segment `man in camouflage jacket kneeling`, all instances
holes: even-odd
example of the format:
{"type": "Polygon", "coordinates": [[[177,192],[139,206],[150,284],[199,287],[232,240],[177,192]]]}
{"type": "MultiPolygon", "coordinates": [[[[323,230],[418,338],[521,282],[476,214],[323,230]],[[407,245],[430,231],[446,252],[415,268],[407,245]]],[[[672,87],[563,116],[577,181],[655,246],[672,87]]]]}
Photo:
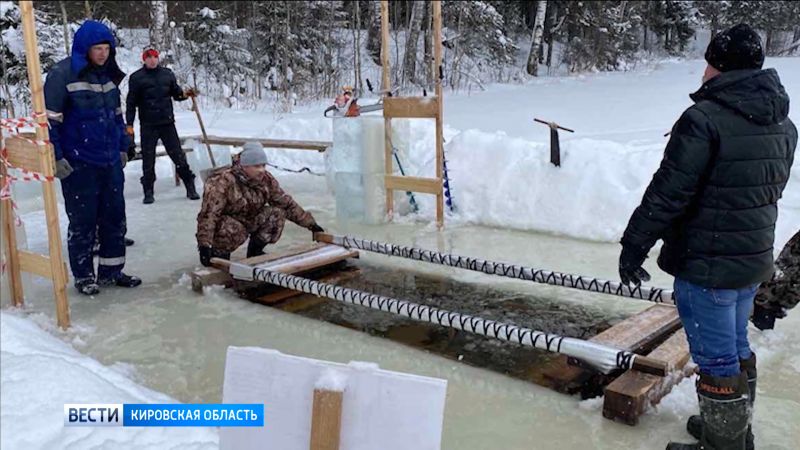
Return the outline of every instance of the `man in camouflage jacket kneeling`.
{"type": "Polygon", "coordinates": [[[277,242],[281,236],[286,218],[313,232],[324,232],[312,215],[295,202],[293,198],[282,190],[278,182],[265,168],[267,161],[265,152],[259,142],[248,142],[232,167],[211,176],[205,183],[202,207],[197,219],[198,225],[196,235],[201,264],[208,267],[212,257],[229,259],[231,253],[249,238],[247,257],[262,255],[265,245],[277,242]]]}

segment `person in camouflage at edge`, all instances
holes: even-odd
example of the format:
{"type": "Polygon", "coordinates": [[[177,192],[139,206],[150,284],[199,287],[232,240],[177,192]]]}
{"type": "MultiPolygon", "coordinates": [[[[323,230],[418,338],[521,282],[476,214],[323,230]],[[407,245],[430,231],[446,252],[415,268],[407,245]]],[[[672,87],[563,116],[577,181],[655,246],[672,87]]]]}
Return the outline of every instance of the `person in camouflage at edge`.
{"type": "Polygon", "coordinates": [[[774,328],[775,320],[785,317],[787,310],[794,308],[800,301],[800,230],[788,241],[775,263],[776,271],[772,279],[761,286],[755,298],[755,305],[751,320],[756,327],[762,330],[774,328]]]}
{"type": "Polygon", "coordinates": [[[324,232],[312,215],[295,202],[293,198],[282,190],[278,182],[265,168],[267,158],[259,142],[247,142],[232,167],[213,175],[206,182],[201,210],[197,218],[198,223],[196,235],[201,264],[209,267],[212,256],[229,259],[231,253],[249,238],[247,257],[262,255],[265,245],[277,242],[281,236],[286,218],[313,232],[324,232]]]}

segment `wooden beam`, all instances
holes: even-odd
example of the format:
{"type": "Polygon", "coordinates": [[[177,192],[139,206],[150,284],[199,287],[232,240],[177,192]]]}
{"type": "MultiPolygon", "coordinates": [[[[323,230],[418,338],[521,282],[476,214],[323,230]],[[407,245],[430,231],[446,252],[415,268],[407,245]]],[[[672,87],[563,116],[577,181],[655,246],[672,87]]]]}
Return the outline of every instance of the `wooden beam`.
{"type": "Polygon", "coordinates": [[[391,175],[385,177],[385,187],[387,191],[396,190],[425,193],[439,195],[442,191],[442,180],[433,178],[425,178],[402,176],[395,176],[391,175]]]}
{"type": "MultiPolygon", "coordinates": [[[[16,240],[16,233],[14,219],[15,217],[11,198],[8,198],[0,200],[0,218],[2,222],[2,231],[5,241],[5,249],[0,249],[0,251],[5,250],[6,258],[8,262],[10,293],[13,307],[22,307],[24,304],[24,296],[18,250],[16,240]]],[[[8,175],[6,165],[0,163],[0,185],[2,185],[8,175]]],[[[6,142],[3,133],[0,129],[0,148],[6,142]]]]}
{"type": "MultiPolygon", "coordinates": [[[[323,152],[334,144],[329,141],[318,141],[296,140],[254,138],[213,136],[208,136],[207,143],[212,145],[225,145],[239,147],[243,146],[246,142],[253,141],[260,142],[264,147],[269,148],[291,149],[300,150],[310,150],[323,152]]],[[[183,142],[190,140],[197,140],[206,144],[206,142],[201,136],[188,136],[183,138],[183,142]]]]}
{"type": "Polygon", "coordinates": [[[18,251],[20,265],[21,271],[32,273],[48,279],[52,279],[52,269],[50,263],[49,258],[42,255],[37,254],[25,251],[18,251]]]}
{"type": "Polygon", "coordinates": [[[650,405],[657,404],[677,384],[692,371],[686,369],[690,356],[687,340],[683,330],[678,330],[666,341],[651,352],[648,356],[668,362],[671,367],[671,375],[664,377],[660,377],[633,370],[627,371],[607,386],[605,390],[603,413],[604,417],[613,420],[617,420],[632,426],[637,424],[641,415],[645,412],[650,405]]]}
{"type": "Polygon", "coordinates": [[[312,412],[312,416],[310,446],[310,450],[338,450],[340,442],[342,404],[343,400],[343,392],[323,389],[314,389],[312,412]]]}
{"type": "MultiPolygon", "coordinates": [[[[436,178],[443,180],[444,153],[443,146],[444,141],[443,134],[443,79],[440,78],[442,67],[442,24],[441,1],[433,1],[432,6],[433,37],[434,51],[435,80],[436,108],[436,178]]],[[[443,188],[441,185],[436,200],[436,213],[437,227],[441,230],[444,226],[444,197],[443,188]]]]}
{"type": "MultiPolygon", "coordinates": [[[[57,321],[60,328],[65,329],[70,326],[69,306],[66,293],[67,275],[64,267],[58,213],[57,200],[53,182],[43,182],[42,186],[48,234],[49,256],[56,305],[57,321]]],[[[47,124],[46,112],[36,30],[32,1],[20,1],[23,33],[25,48],[27,71],[33,106],[33,112],[38,115],[37,120],[43,124],[47,124]]],[[[50,177],[54,176],[55,161],[51,145],[49,151],[40,153],[40,163],[43,175],[50,177]]],[[[49,129],[45,127],[35,127],[37,140],[49,141],[49,129]]]]}
{"type": "MultiPolygon", "coordinates": [[[[381,0],[380,4],[381,36],[381,55],[380,55],[382,70],[382,84],[381,88],[383,92],[391,93],[390,63],[389,52],[389,11],[388,0],[381,0]]],[[[385,135],[384,146],[384,159],[385,175],[393,175],[394,171],[391,118],[387,116],[384,111],[384,131],[385,135]]],[[[394,205],[394,194],[390,189],[386,189],[386,213],[390,221],[393,215],[394,205]]],[[[383,97],[386,100],[390,94],[383,97]]]]}
{"type": "MultiPolygon", "coordinates": [[[[203,267],[191,273],[193,291],[202,292],[204,287],[216,285],[223,285],[228,288],[233,284],[233,280],[229,274],[227,266],[219,266],[215,267],[203,267]]],[[[284,250],[276,251],[272,251],[264,255],[244,259],[236,261],[250,265],[256,265],[271,261],[304,253],[324,246],[326,244],[314,243],[303,243],[298,245],[293,245],[284,250]]]]}
{"type": "Polygon", "coordinates": [[[383,100],[383,113],[385,118],[436,118],[439,113],[439,100],[435,97],[388,97],[383,100]]]}
{"type": "MultiPolygon", "coordinates": [[[[664,305],[654,305],[630,317],[589,339],[589,341],[611,346],[621,349],[639,353],[648,351],[658,344],[681,326],[676,307],[664,305]]],[[[571,394],[580,390],[583,386],[594,374],[589,368],[581,367],[577,360],[562,355],[553,360],[543,372],[544,377],[554,390],[571,394]]]]}

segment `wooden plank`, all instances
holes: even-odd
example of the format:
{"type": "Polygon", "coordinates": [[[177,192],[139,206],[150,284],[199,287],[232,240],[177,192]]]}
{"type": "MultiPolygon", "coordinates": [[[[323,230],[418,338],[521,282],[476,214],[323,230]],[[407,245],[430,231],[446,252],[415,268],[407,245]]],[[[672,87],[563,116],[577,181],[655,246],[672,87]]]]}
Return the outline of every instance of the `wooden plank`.
{"type": "MultiPolygon", "coordinates": [[[[291,301],[276,305],[276,307],[286,312],[298,312],[328,301],[327,298],[310,295],[295,291],[289,290],[294,293],[296,298],[291,301]]],[[[359,269],[352,267],[347,267],[336,272],[327,274],[321,277],[313,279],[323,282],[333,284],[349,279],[353,278],[360,273],[359,269]]]]}
{"type": "MultiPolygon", "coordinates": [[[[381,37],[381,49],[382,83],[381,91],[391,93],[390,65],[389,50],[389,13],[388,0],[381,0],[380,5],[381,37]]],[[[391,118],[384,115],[384,130],[385,134],[384,149],[384,156],[385,174],[389,176],[394,174],[393,159],[392,132],[391,118]]],[[[391,221],[394,208],[394,194],[392,190],[387,188],[385,191],[386,199],[386,213],[391,221]]]]}
{"type": "MultiPolygon", "coordinates": [[[[205,286],[222,285],[229,288],[233,283],[232,277],[228,274],[227,267],[222,266],[220,267],[203,267],[191,273],[193,291],[201,292],[205,286]]],[[[327,245],[323,243],[303,243],[290,246],[285,250],[269,252],[267,254],[255,257],[243,259],[236,261],[251,265],[255,265],[308,252],[327,245]]]]}
{"type": "MultiPolygon", "coordinates": [[[[49,259],[55,299],[56,303],[57,323],[63,329],[70,327],[69,307],[66,293],[67,275],[63,264],[62,244],[58,219],[58,213],[56,193],[52,182],[44,182],[42,186],[48,233],[49,259]]],[[[34,113],[40,116],[36,119],[41,123],[47,123],[42,77],[32,2],[28,1],[20,1],[23,33],[25,48],[27,71],[34,113]]],[[[41,174],[49,177],[53,176],[55,164],[52,146],[48,146],[48,151],[40,153],[41,174]]],[[[49,141],[49,129],[45,127],[35,127],[37,140],[49,141]]]]}
{"type": "Polygon", "coordinates": [[[439,113],[439,102],[437,97],[430,96],[428,97],[386,97],[383,101],[383,113],[385,118],[436,118],[439,113]]]}
{"type": "Polygon", "coordinates": [[[329,245],[316,250],[291,257],[281,259],[258,265],[258,267],[286,274],[293,274],[310,271],[352,258],[359,258],[359,251],[346,249],[335,245],[329,245]]]}
{"type": "Polygon", "coordinates": [[[387,191],[398,190],[425,193],[437,195],[441,194],[443,187],[442,180],[434,178],[426,178],[388,175],[385,178],[385,186],[387,191]]]}
{"type": "MultiPolygon", "coordinates": [[[[5,241],[5,247],[8,264],[10,289],[12,305],[16,307],[22,307],[24,304],[24,295],[21,274],[19,256],[16,240],[16,232],[14,222],[14,212],[12,206],[11,199],[2,199],[0,206],[2,209],[2,229],[5,241]]],[[[0,164],[0,175],[3,179],[6,175],[6,165],[0,164]]],[[[0,184],[4,181],[0,179],[0,184]]]]}
{"type": "MultiPolygon", "coordinates": [[[[433,28],[434,62],[435,92],[437,100],[435,117],[436,121],[436,178],[443,180],[444,154],[443,145],[444,141],[443,134],[443,92],[442,85],[443,81],[439,76],[439,71],[442,65],[442,25],[441,2],[435,1],[432,2],[433,28]]],[[[444,226],[444,194],[441,188],[437,194],[436,203],[436,215],[437,227],[441,230],[444,226]]]]}
{"type": "MultiPolygon", "coordinates": [[[[662,339],[681,327],[676,308],[665,305],[653,305],[589,339],[589,341],[616,347],[625,350],[640,352],[648,350],[659,343],[662,339]]],[[[579,361],[563,356],[559,356],[553,360],[543,372],[543,376],[555,390],[571,394],[581,390],[584,386],[594,375],[592,371],[579,365],[579,361]]]]}
{"type": "MultiPolygon", "coordinates": [[[[207,143],[213,145],[225,145],[237,147],[243,146],[246,142],[253,141],[260,142],[265,148],[274,148],[303,150],[310,150],[323,152],[333,145],[331,141],[318,141],[296,140],[255,138],[233,137],[214,136],[208,136],[207,143]]],[[[206,143],[204,139],[199,136],[189,136],[182,139],[184,142],[188,140],[197,140],[206,143]]]]}
{"type": "Polygon", "coordinates": [[[48,279],[52,279],[52,269],[50,263],[49,258],[42,255],[37,254],[25,251],[18,251],[20,267],[21,271],[32,273],[48,279]]]}
{"type": "Polygon", "coordinates": [[[13,135],[5,138],[5,144],[7,151],[7,157],[9,164],[15,167],[38,173],[43,173],[43,168],[41,164],[40,153],[44,152],[47,148],[25,140],[19,137],[13,135]]]}
{"type": "Polygon", "coordinates": [[[689,349],[684,330],[678,330],[666,341],[651,352],[648,356],[668,362],[671,367],[671,373],[665,377],[660,377],[633,370],[627,371],[607,386],[605,390],[603,413],[604,417],[613,420],[617,420],[632,426],[637,424],[640,416],[645,412],[650,405],[657,404],[677,384],[691,371],[686,369],[690,357],[689,349]]]}
{"type": "Polygon", "coordinates": [[[341,416],[343,396],[343,392],[323,389],[315,389],[313,397],[310,450],[339,450],[341,426],[341,416]]]}

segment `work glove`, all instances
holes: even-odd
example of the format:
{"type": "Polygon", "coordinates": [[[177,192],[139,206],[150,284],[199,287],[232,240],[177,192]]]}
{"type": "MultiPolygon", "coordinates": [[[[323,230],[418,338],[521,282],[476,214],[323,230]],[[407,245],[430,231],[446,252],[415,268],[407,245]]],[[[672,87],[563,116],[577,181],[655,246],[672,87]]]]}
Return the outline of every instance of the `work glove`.
{"type": "Polygon", "coordinates": [[[125,168],[127,164],[128,160],[128,153],[126,152],[120,152],[121,166],[123,168],[125,168]]]}
{"type": "Polygon", "coordinates": [[[782,307],[778,306],[777,307],[765,306],[755,303],[754,306],[752,315],[750,319],[753,324],[760,330],[764,330],[773,329],[775,324],[775,320],[786,316],[786,312],[782,307]]]}
{"type": "Polygon", "coordinates": [[[133,138],[134,134],[134,128],[132,125],[128,125],[127,127],[126,125],[126,133],[133,138]]]}
{"type": "Polygon", "coordinates": [[[66,159],[63,158],[56,161],[55,164],[56,168],[55,172],[55,176],[60,179],[64,179],[68,177],[74,170],[66,159]]]}
{"type": "Polygon", "coordinates": [[[197,89],[193,88],[188,88],[184,90],[184,96],[188,98],[192,97],[196,97],[199,93],[199,91],[197,89]]]}
{"type": "Polygon", "coordinates": [[[649,273],[641,267],[647,256],[646,254],[624,245],[619,260],[619,273],[622,284],[629,286],[632,284],[637,287],[643,282],[650,281],[651,277],[649,273]]]}
{"type": "Polygon", "coordinates": [[[323,233],[325,230],[319,225],[315,222],[308,228],[311,232],[316,233],[323,233]]]}
{"type": "Polygon", "coordinates": [[[215,255],[214,249],[210,246],[199,246],[198,249],[199,253],[200,261],[203,266],[207,267],[211,266],[211,258],[215,255]]]}

